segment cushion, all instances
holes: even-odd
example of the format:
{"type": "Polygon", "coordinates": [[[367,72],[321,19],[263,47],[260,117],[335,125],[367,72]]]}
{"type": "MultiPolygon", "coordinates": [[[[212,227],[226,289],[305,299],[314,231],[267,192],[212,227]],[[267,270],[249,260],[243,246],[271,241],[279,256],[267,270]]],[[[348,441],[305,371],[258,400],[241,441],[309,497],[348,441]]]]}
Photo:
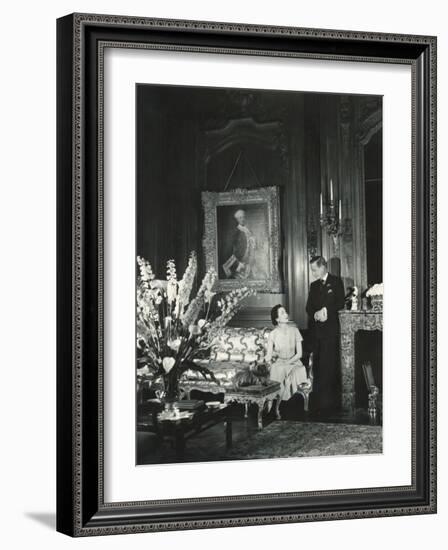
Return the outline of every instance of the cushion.
{"type": "MultiPolygon", "coordinates": [[[[233,380],[237,372],[249,367],[249,364],[238,362],[228,362],[201,360],[194,360],[197,362],[205,366],[212,371],[219,385],[224,388],[233,387],[233,380]]],[[[206,388],[217,384],[208,378],[206,380],[198,371],[187,370],[183,376],[183,381],[193,383],[195,382],[206,388]]]]}
{"type": "Polygon", "coordinates": [[[240,327],[226,327],[221,335],[213,345],[211,349],[210,360],[217,361],[233,361],[249,363],[260,362],[264,360],[266,349],[267,339],[270,329],[266,328],[261,329],[240,327]]]}

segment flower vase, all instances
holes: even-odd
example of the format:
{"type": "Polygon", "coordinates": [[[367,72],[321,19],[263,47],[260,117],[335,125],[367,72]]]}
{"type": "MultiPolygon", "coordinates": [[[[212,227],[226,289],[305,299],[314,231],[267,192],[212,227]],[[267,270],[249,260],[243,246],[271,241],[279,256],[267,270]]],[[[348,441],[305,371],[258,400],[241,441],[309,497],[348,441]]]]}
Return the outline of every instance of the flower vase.
{"type": "Polygon", "coordinates": [[[165,404],[165,408],[169,409],[172,408],[173,403],[179,400],[179,380],[176,372],[173,372],[174,368],[173,370],[163,376],[163,379],[165,391],[165,396],[164,400],[165,404]]]}
{"type": "Polygon", "coordinates": [[[381,295],[374,295],[372,296],[371,297],[371,306],[372,310],[378,312],[382,312],[383,308],[383,296],[381,295]]]}

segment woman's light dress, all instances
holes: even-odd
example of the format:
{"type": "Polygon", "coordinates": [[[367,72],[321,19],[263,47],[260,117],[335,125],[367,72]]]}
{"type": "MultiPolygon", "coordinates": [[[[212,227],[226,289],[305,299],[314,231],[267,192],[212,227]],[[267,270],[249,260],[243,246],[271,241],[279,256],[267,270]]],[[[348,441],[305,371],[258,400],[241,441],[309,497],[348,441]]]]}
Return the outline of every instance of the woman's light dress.
{"type": "Polygon", "coordinates": [[[293,326],[284,326],[274,328],[269,335],[268,340],[266,359],[267,363],[273,359],[270,369],[270,380],[277,381],[281,384],[280,400],[288,400],[296,392],[299,385],[308,381],[306,369],[300,360],[303,339],[298,329],[293,326]],[[298,352],[299,357],[294,358],[298,352]]]}

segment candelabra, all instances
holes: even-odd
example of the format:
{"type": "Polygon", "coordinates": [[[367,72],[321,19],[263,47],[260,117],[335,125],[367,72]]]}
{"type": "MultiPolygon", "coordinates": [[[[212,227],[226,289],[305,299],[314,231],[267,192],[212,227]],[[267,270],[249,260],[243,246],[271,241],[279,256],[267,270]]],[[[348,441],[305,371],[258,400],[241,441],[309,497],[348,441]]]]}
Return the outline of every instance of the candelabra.
{"type": "Polygon", "coordinates": [[[342,210],[341,199],[339,199],[337,209],[333,197],[333,184],[331,179],[330,181],[330,199],[329,203],[324,205],[322,193],[320,193],[320,224],[322,228],[326,230],[327,234],[332,237],[335,247],[338,248],[339,238],[343,233],[342,214],[342,210]]]}

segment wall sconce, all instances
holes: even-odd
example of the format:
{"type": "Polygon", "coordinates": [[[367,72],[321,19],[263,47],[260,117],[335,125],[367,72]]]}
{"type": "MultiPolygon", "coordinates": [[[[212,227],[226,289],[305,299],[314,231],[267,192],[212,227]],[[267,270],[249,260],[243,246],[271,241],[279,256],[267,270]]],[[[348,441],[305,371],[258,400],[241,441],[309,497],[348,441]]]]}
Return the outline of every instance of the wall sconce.
{"type": "Polygon", "coordinates": [[[320,222],[321,228],[326,230],[327,234],[332,237],[336,249],[339,247],[339,236],[343,235],[342,212],[341,198],[339,199],[337,209],[334,200],[332,180],[330,178],[330,199],[329,203],[324,205],[322,191],[320,194],[320,222]]]}

